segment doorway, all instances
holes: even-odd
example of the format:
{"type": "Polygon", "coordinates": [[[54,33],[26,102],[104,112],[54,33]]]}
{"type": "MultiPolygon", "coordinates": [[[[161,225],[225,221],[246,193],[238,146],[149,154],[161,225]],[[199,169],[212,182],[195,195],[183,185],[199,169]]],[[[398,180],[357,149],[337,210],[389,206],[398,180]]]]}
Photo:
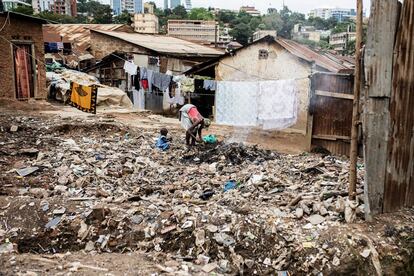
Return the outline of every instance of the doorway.
{"type": "Polygon", "coordinates": [[[15,73],[16,98],[20,100],[32,98],[35,96],[35,73],[33,59],[33,53],[31,44],[15,44],[13,47],[13,54],[15,73]]]}

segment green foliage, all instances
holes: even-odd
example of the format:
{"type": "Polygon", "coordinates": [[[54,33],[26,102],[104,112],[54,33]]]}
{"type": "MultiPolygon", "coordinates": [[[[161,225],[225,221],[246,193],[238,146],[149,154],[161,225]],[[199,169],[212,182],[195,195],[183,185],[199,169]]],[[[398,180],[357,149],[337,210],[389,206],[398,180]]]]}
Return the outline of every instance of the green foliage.
{"type": "Polygon", "coordinates": [[[112,23],[112,10],[110,6],[111,5],[106,5],[102,4],[98,1],[90,0],[78,0],[78,6],[77,4],[78,13],[83,16],[88,17],[88,16],[93,18],[93,20],[89,23],[101,24],[105,24],[112,23]]]}
{"type": "Polygon", "coordinates": [[[113,19],[113,22],[117,24],[125,24],[130,25],[132,22],[132,17],[127,10],[124,10],[122,13],[117,16],[116,15],[113,19]]]}
{"type": "Polygon", "coordinates": [[[228,24],[235,20],[237,18],[237,14],[235,12],[226,10],[220,10],[218,14],[218,18],[219,22],[224,24],[228,24]]]}
{"type": "Polygon", "coordinates": [[[52,22],[56,22],[65,24],[69,24],[78,23],[77,18],[66,15],[55,14],[49,11],[44,11],[36,15],[37,16],[44,19],[52,22]]]}
{"type": "Polygon", "coordinates": [[[32,7],[30,6],[25,6],[21,5],[23,6],[19,6],[11,10],[13,12],[20,13],[28,15],[33,15],[34,11],[32,7]]]}
{"type": "Polygon", "coordinates": [[[172,14],[175,18],[173,19],[187,19],[187,12],[184,6],[181,5],[176,7],[172,10],[172,14]]]}
{"type": "Polygon", "coordinates": [[[243,45],[247,44],[249,42],[249,38],[251,37],[253,33],[248,24],[246,24],[242,22],[238,23],[240,24],[235,25],[229,33],[232,36],[240,43],[243,45]]]}
{"type": "Polygon", "coordinates": [[[348,29],[350,29],[350,31],[354,31],[356,30],[356,26],[355,22],[351,21],[344,21],[337,24],[336,25],[332,30],[333,35],[334,34],[343,32],[347,32],[348,29]]]}
{"type": "Polygon", "coordinates": [[[307,25],[312,26],[313,26],[318,30],[329,30],[334,28],[338,23],[336,19],[335,18],[331,18],[326,20],[319,17],[310,17],[307,22],[307,25]]]}
{"type": "Polygon", "coordinates": [[[277,30],[279,33],[283,25],[283,21],[279,13],[275,12],[277,13],[266,14],[268,15],[263,16],[262,21],[265,26],[265,29],[270,30],[277,30]]]}
{"type": "Polygon", "coordinates": [[[195,20],[214,20],[214,15],[208,10],[204,8],[192,8],[188,15],[188,19],[195,20]]]}

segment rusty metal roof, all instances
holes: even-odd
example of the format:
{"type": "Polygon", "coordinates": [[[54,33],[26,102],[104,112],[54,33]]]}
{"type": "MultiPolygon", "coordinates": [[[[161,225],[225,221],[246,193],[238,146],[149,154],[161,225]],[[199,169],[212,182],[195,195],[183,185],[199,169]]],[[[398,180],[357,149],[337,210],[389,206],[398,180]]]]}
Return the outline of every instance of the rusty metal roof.
{"type": "Polygon", "coordinates": [[[108,31],[93,29],[93,31],[123,40],[129,43],[163,54],[170,54],[188,56],[194,56],[215,57],[220,56],[223,54],[221,51],[195,43],[173,37],[166,36],[160,35],[155,35],[135,33],[118,32],[112,31],[108,31]]]}
{"type": "Polygon", "coordinates": [[[120,24],[47,24],[43,26],[43,36],[45,42],[60,42],[63,36],[63,42],[73,42],[77,47],[81,49],[85,49],[89,47],[90,37],[90,29],[97,30],[105,30],[114,31],[126,25],[120,24]]]}
{"type": "MultiPolygon", "coordinates": [[[[296,56],[309,62],[315,62],[316,65],[326,69],[332,72],[343,72],[353,70],[353,67],[347,64],[342,62],[339,58],[335,59],[334,58],[330,58],[313,50],[306,46],[294,41],[281,38],[277,37],[276,42],[278,43],[284,48],[292,54],[296,56]]],[[[334,55],[330,54],[331,57],[334,55]]]]}

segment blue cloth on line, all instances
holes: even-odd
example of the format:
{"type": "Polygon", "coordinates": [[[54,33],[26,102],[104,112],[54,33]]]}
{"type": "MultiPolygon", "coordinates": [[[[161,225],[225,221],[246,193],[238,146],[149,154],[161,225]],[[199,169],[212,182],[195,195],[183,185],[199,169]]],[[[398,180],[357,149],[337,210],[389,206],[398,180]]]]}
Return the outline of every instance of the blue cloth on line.
{"type": "Polygon", "coordinates": [[[164,151],[168,149],[169,149],[170,145],[168,140],[166,136],[161,135],[157,140],[156,142],[156,146],[157,148],[162,150],[164,151]]]}

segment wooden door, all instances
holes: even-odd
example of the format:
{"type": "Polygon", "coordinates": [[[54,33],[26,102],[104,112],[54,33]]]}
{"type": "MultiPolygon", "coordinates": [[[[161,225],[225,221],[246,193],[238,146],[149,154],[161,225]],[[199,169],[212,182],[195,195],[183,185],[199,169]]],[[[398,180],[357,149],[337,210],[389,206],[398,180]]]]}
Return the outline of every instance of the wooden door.
{"type": "Polygon", "coordinates": [[[310,108],[310,112],[313,118],[312,127],[312,148],[321,147],[329,150],[332,154],[349,156],[352,119],[353,97],[353,76],[349,75],[325,73],[318,73],[312,76],[312,82],[310,108]]]}
{"type": "Polygon", "coordinates": [[[32,54],[31,45],[21,44],[22,45],[17,45],[13,47],[14,62],[15,70],[16,97],[18,99],[27,99],[34,96],[34,74],[33,69],[32,54]]]}

